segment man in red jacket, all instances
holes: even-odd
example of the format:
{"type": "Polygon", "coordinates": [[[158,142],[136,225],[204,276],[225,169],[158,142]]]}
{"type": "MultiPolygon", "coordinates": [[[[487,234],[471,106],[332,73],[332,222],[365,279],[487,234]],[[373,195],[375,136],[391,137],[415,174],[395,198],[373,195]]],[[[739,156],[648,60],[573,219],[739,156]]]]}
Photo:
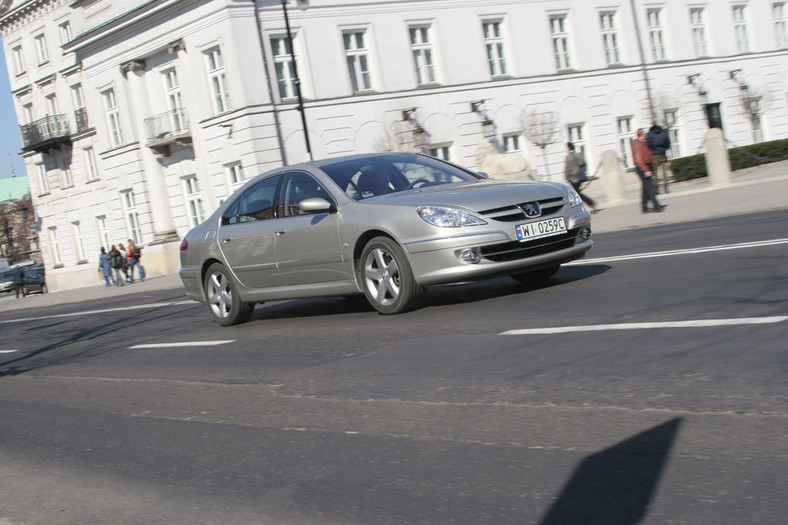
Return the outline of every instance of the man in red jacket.
{"type": "Polygon", "coordinates": [[[662,212],[665,206],[659,204],[656,198],[652,181],[653,171],[652,161],[653,161],[651,150],[646,143],[646,139],[647,135],[643,129],[637,129],[637,138],[633,141],[631,146],[634,164],[642,183],[642,213],[658,212],[662,212]],[[653,205],[652,209],[648,207],[649,200],[653,205]]]}

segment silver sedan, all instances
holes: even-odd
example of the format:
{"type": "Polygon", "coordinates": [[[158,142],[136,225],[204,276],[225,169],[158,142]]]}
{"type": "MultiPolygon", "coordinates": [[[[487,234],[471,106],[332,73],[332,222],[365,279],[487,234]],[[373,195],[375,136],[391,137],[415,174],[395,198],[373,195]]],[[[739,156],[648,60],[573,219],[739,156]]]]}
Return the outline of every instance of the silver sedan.
{"type": "Polygon", "coordinates": [[[385,315],[416,308],[426,286],[509,275],[521,282],[548,279],[562,264],[582,257],[592,246],[589,214],[575,191],[561,183],[493,180],[443,161],[419,154],[370,154],[331,159],[283,167],[255,177],[229,197],[206,221],[190,231],[181,242],[181,275],[188,297],[207,303],[215,320],[223,327],[249,320],[255,304],[273,300],[340,295],[364,294],[374,308],[385,315]]]}

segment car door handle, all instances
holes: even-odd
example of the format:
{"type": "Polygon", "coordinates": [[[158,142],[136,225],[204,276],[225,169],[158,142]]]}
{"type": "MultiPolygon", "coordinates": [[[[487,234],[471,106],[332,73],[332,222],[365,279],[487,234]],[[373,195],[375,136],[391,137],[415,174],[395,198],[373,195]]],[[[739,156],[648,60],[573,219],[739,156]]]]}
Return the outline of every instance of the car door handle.
{"type": "Polygon", "coordinates": [[[227,239],[222,239],[222,243],[230,243],[232,239],[230,238],[225,238],[227,239]]]}
{"type": "Polygon", "coordinates": [[[286,231],[284,230],[280,230],[275,232],[277,236],[281,236],[285,235],[286,231]]]}

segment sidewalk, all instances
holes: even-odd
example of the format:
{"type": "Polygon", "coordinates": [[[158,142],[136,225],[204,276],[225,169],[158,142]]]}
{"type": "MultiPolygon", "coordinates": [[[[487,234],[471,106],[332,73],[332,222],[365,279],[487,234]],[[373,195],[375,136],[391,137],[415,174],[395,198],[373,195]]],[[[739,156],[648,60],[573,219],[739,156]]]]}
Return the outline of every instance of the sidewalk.
{"type": "MultiPolygon", "coordinates": [[[[592,216],[592,229],[594,233],[599,233],[735,215],[781,209],[788,213],[788,160],[733,172],[732,183],[722,186],[711,186],[707,178],[674,183],[669,186],[669,194],[659,194],[658,200],[668,208],[663,212],[644,214],[640,211],[640,197],[641,187],[639,179],[635,173],[626,173],[625,200],[608,203],[601,181],[592,181],[584,192],[596,201],[601,211],[592,216]]],[[[117,288],[98,285],[79,289],[32,295],[18,301],[13,293],[0,294],[0,312],[12,312],[19,309],[60,304],[167,289],[179,289],[183,292],[181,281],[177,272],[117,288]]]]}

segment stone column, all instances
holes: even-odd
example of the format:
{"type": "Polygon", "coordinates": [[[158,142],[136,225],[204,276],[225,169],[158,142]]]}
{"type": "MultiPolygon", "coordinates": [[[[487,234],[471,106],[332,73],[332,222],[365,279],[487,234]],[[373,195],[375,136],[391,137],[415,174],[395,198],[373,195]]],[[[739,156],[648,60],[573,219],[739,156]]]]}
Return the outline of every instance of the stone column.
{"type": "Polygon", "coordinates": [[[724,136],[722,130],[717,128],[711,128],[707,133],[705,139],[706,151],[705,158],[708,177],[711,185],[715,186],[729,184],[731,181],[731,168],[729,154],[725,144],[724,136]]]}
{"type": "Polygon", "coordinates": [[[144,119],[151,116],[147,101],[147,92],[144,81],[145,62],[138,60],[121,64],[121,70],[127,80],[127,88],[131,101],[131,117],[140,146],[139,154],[142,161],[143,177],[149,199],[154,239],[151,244],[167,243],[178,240],[170,200],[162,166],[158,161],[154,152],[149,148],[145,146],[147,139],[144,123],[144,119]]]}
{"type": "Polygon", "coordinates": [[[607,150],[602,153],[602,173],[601,177],[605,187],[607,198],[609,202],[623,200],[625,196],[623,179],[623,175],[620,169],[620,164],[617,153],[611,150],[607,150]]]}

